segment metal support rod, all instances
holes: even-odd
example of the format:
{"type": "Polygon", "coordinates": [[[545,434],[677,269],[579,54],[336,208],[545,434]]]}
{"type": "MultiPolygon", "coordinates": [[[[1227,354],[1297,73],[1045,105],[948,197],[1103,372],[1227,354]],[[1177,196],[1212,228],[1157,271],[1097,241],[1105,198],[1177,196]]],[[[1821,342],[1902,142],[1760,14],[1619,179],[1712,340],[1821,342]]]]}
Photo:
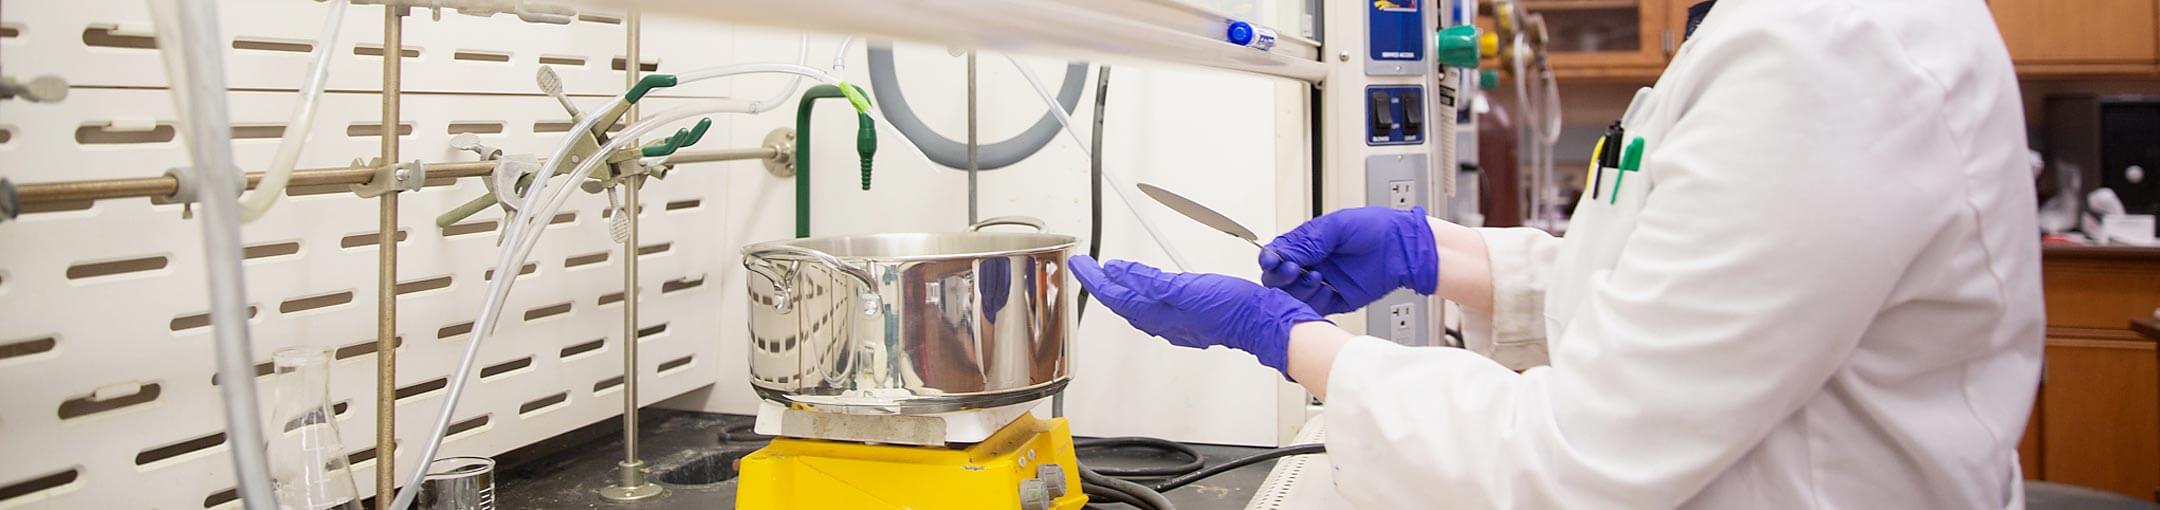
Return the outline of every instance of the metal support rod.
{"type": "Polygon", "coordinates": [[[980,221],[978,193],[979,155],[978,125],[977,70],[977,52],[971,50],[966,54],[967,148],[967,190],[968,224],[972,226],[980,221]]]}
{"type": "MultiPolygon", "coordinates": [[[[623,292],[624,444],[625,466],[639,464],[637,419],[638,401],[638,351],[637,338],[638,216],[640,179],[636,176],[630,176],[621,183],[624,188],[625,204],[619,214],[625,214],[626,232],[624,238],[623,292]]],[[[625,19],[627,30],[625,76],[626,88],[634,86],[641,71],[640,50],[640,18],[634,10],[625,19]]],[[[625,123],[636,124],[639,113],[634,104],[625,115],[625,123]]],[[[633,139],[629,146],[637,145],[633,139]]]]}
{"type": "Polygon", "coordinates": [[[780,147],[772,146],[735,149],[722,149],[702,151],[693,151],[685,150],[667,157],[666,161],[671,164],[679,164],[720,161],[764,159],[768,160],[777,158],[784,154],[780,147]]]}
{"type": "MultiPolygon", "coordinates": [[[[17,184],[17,197],[26,209],[37,210],[42,206],[91,200],[170,197],[178,191],[178,181],[172,176],[89,180],[17,184]]],[[[288,185],[295,187],[304,187],[329,185],[342,186],[368,183],[379,170],[373,167],[331,167],[295,170],[288,185]]],[[[666,158],[669,163],[677,165],[693,163],[745,160],[767,160],[779,158],[785,153],[779,146],[706,150],[684,150],[666,158]]],[[[426,163],[428,179],[475,177],[488,175],[496,165],[495,161],[464,161],[455,162],[426,163]]],[[[261,171],[245,174],[245,189],[255,189],[263,177],[261,171]]],[[[448,185],[452,183],[428,183],[429,186],[448,185]]]]}
{"type": "Polygon", "coordinates": [[[622,211],[616,213],[626,215],[626,227],[622,247],[624,251],[623,278],[623,319],[624,355],[623,359],[624,377],[624,424],[625,466],[642,466],[638,454],[638,380],[639,371],[638,352],[639,266],[638,259],[639,241],[640,189],[644,180],[643,176],[631,176],[623,181],[625,202],[622,211]]]}
{"type": "MultiPolygon", "coordinates": [[[[639,365],[638,358],[638,219],[641,208],[639,189],[645,181],[642,174],[620,176],[618,184],[623,187],[624,204],[619,212],[625,228],[621,246],[624,254],[623,275],[623,325],[622,330],[624,459],[618,463],[616,483],[601,490],[603,499],[619,501],[639,500],[659,495],[662,489],[645,478],[644,465],[638,454],[639,365]]],[[[640,52],[641,22],[639,12],[632,10],[626,16],[625,87],[632,87],[637,83],[641,69],[640,52]]],[[[634,125],[639,115],[634,104],[626,113],[625,121],[634,125]]]]}
{"type": "MultiPolygon", "coordinates": [[[[376,359],[376,423],[375,450],[378,454],[375,489],[377,510],[390,510],[394,499],[396,468],[395,456],[396,324],[397,245],[399,192],[395,188],[379,197],[378,272],[378,309],[376,359]]],[[[402,48],[402,8],[386,4],[384,18],[382,96],[380,133],[381,145],[381,164],[395,165],[399,157],[399,142],[402,48]]]]}

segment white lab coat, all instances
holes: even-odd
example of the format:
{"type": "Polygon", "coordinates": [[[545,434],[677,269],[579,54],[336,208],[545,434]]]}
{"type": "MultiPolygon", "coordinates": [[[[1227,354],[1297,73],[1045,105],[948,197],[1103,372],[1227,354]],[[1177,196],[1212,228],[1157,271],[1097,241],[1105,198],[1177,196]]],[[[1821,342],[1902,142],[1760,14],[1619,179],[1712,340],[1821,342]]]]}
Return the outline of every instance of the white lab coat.
{"type": "MultiPolygon", "coordinates": [[[[1584,199],[1564,240],[1523,229],[1481,229],[1493,266],[1495,309],[1490,317],[1467,317],[1491,333],[1470,350],[1404,347],[1362,336],[1343,349],[1331,368],[1326,441],[1338,492],[1360,508],[1993,508],[2023,506],[2016,448],[2037,388],[2043,331],[2038,249],[2020,98],[2010,61],[1985,4],[1975,0],[1723,0],[1624,121],[1628,135],[1648,142],[1641,170],[1626,177],[1616,202],[1584,199]],[[1519,374],[1480,353],[1529,368],[1519,374]]],[[[1603,193],[1613,193],[1613,172],[1604,172],[1603,193]]]]}

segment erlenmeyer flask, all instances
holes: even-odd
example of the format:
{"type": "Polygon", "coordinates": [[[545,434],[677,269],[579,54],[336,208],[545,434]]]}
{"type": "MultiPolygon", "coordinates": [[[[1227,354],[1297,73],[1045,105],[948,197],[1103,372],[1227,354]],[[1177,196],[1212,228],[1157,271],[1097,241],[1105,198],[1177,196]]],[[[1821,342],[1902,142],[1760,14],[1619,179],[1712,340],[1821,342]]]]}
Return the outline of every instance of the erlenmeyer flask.
{"type": "Polygon", "coordinates": [[[319,348],[289,348],[274,353],[275,412],[269,431],[272,435],[269,452],[278,506],[286,510],[360,510],[356,489],[328,396],[330,351],[319,348]]]}

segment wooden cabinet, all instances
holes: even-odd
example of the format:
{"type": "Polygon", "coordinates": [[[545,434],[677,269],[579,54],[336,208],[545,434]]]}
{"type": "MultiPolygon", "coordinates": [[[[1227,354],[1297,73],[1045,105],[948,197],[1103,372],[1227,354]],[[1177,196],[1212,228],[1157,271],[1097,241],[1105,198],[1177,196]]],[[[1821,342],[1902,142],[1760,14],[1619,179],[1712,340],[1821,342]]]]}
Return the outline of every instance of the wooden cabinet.
{"type": "Polygon", "coordinates": [[[2021,75],[2032,77],[2104,75],[2153,75],[2160,66],[2160,3],[2153,0],[1991,0],[1990,6],[2006,44],[2021,75]]]}
{"type": "Polygon", "coordinates": [[[2160,304],[2160,249],[2116,248],[2049,248],[2044,257],[2043,277],[2049,326],[2040,396],[2020,450],[2027,478],[2091,487],[2149,500],[2160,487],[2160,353],[2154,340],[2130,331],[2132,319],[2149,318],[2160,304]]]}
{"type": "MultiPolygon", "coordinates": [[[[1684,3],[1690,0],[1517,0],[1526,12],[1541,17],[1546,25],[1549,57],[1556,73],[1562,80],[1625,81],[1651,81],[1662,71],[1673,48],[1678,44],[1677,33],[1669,30],[1671,4],[1684,3]]],[[[1489,34],[1493,28],[1491,9],[1483,9],[1479,24],[1489,34]]],[[[1491,69],[1498,63],[1489,59],[1485,65],[1491,69]]]]}
{"type": "Polygon", "coordinates": [[[1668,16],[1664,4],[1683,0],[1524,0],[1525,11],[1541,16],[1546,25],[1549,57],[1556,71],[1563,77],[1655,76],[1665,65],[1671,41],[1665,29],[1668,16]]]}
{"type": "Polygon", "coordinates": [[[2046,350],[2046,374],[2041,390],[2046,403],[2041,409],[2041,474],[2048,481],[2090,487],[2149,500],[2160,485],[2160,372],[2156,372],[2154,343],[2148,341],[2050,336],[2046,350]]]}
{"type": "MultiPolygon", "coordinates": [[[[2129,77],[2160,76],[2160,0],[1990,0],[1989,5],[2022,78],[2129,77]]],[[[1688,8],[1701,0],[1518,0],[1527,11],[1545,18],[1551,58],[1557,76],[1566,81],[1654,82],[1682,41],[1688,8]]]]}

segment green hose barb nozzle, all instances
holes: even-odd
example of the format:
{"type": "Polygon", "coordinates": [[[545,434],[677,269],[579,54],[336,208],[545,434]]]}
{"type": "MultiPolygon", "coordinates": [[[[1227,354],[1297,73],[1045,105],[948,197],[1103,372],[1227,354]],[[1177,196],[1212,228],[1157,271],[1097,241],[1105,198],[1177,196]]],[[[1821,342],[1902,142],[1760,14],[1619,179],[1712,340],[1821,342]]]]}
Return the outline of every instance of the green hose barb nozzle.
{"type": "Polygon", "coordinates": [[[858,119],[857,151],[859,156],[861,169],[860,171],[861,189],[867,191],[871,189],[872,181],[872,168],[874,156],[877,151],[877,145],[875,125],[872,116],[866,112],[858,112],[858,119]]]}
{"type": "Polygon", "coordinates": [[[871,103],[858,87],[842,81],[840,91],[858,113],[859,120],[857,149],[861,163],[861,189],[867,191],[871,189],[873,157],[876,151],[876,142],[874,120],[869,114],[871,103]]]}

